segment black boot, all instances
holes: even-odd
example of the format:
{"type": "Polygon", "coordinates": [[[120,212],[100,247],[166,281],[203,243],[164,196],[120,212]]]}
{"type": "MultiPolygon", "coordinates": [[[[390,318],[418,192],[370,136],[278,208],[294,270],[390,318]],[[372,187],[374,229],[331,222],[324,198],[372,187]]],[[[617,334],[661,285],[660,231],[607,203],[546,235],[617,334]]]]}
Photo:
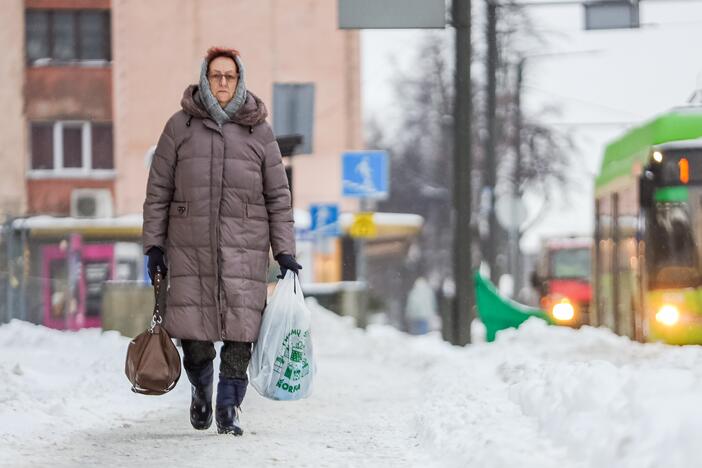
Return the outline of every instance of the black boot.
{"type": "Polygon", "coordinates": [[[191,395],[192,397],[190,411],[190,421],[193,427],[198,430],[203,430],[207,429],[211,426],[212,420],[213,368],[211,361],[207,365],[199,369],[186,369],[187,376],[191,384],[191,395]]]}
{"type": "Polygon", "coordinates": [[[245,395],[248,383],[248,379],[231,378],[225,377],[220,374],[218,384],[216,406],[216,421],[218,433],[223,434],[232,434],[238,436],[243,434],[239,418],[240,411],[240,407],[245,395]]]}

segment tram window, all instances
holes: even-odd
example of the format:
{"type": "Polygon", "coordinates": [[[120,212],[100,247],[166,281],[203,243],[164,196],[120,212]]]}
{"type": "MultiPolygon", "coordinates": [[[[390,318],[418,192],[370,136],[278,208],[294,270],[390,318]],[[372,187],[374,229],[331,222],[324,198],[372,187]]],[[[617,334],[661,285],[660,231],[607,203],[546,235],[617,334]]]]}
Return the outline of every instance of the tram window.
{"type": "Polygon", "coordinates": [[[674,184],[679,182],[679,169],[678,162],[672,158],[665,160],[663,164],[663,172],[662,170],[663,182],[666,184],[674,184]]]}
{"type": "Polygon", "coordinates": [[[687,202],[666,202],[656,204],[652,234],[652,241],[653,257],[651,279],[653,287],[692,287],[700,284],[700,276],[697,250],[697,246],[693,234],[689,207],[687,202]]]}

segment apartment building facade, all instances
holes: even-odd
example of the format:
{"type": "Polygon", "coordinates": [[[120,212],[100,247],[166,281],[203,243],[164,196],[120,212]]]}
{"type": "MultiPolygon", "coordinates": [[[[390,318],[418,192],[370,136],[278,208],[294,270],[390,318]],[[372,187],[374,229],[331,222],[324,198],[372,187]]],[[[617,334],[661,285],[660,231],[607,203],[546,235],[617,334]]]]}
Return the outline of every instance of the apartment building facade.
{"type": "MultiPolygon", "coordinates": [[[[0,318],[17,317],[61,328],[98,327],[104,283],[110,280],[144,280],[144,260],[140,248],[141,215],[152,152],[167,119],[179,109],[184,87],[198,81],[200,65],[207,49],[214,45],[238,48],[246,68],[247,87],[265,101],[276,135],[302,135],[302,142],[286,162],[292,177],[294,207],[305,211],[311,203],[339,203],[343,210],[353,210],[356,204],[341,197],[341,152],[362,148],[358,32],[337,30],[337,2],[328,0],[3,0],[0,31],[4,46],[0,59],[0,96],[6,121],[0,128],[0,219],[3,229],[0,246],[0,318]]],[[[300,258],[310,279],[332,282],[341,278],[341,245],[335,241],[321,253],[300,242],[300,258]]]]}
{"type": "Polygon", "coordinates": [[[0,214],[7,216],[46,214],[65,216],[72,215],[71,199],[77,189],[102,192],[97,202],[105,216],[140,213],[148,174],[149,154],[170,114],[178,110],[181,94],[187,84],[196,82],[204,51],[211,45],[225,45],[239,49],[247,69],[247,86],[267,103],[276,133],[301,133],[306,139],[290,162],[294,169],[294,200],[297,208],[305,208],[312,202],[342,202],[340,194],[340,152],[361,147],[361,128],[358,32],[337,30],[336,2],[327,0],[264,1],[232,0],[5,0],[0,22],[0,36],[6,45],[0,60],[1,98],[5,106],[7,124],[0,129],[0,214]]]}

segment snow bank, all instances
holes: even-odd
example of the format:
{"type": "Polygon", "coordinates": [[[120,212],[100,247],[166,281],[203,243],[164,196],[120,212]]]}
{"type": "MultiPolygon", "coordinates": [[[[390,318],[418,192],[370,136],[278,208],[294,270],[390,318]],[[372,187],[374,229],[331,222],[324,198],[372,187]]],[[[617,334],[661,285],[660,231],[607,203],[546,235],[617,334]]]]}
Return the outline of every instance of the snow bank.
{"type": "MultiPolygon", "coordinates": [[[[406,411],[413,414],[417,441],[442,466],[467,466],[483,468],[512,468],[516,466],[532,468],[561,468],[582,466],[569,460],[565,449],[554,445],[540,433],[536,419],[524,415],[518,404],[510,400],[507,385],[498,377],[497,365],[509,356],[497,356],[499,350],[495,345],[481,344],[464,348],[452,346],[442,340],[438,331],[422,336],[411,336],[384,325],[371,325],[364,331],[354,328],[351,319],[339,317],[323,309],[310,300],[313,316],[313,336],[315,340],[315,349],[326,355],[330,353],[364,359],[372,366],[379,364],[387,371],[386,379],[402,379],[403,374],[423,375],[419,390],[424,396],[419,404],[406,407],[406,411]]],[[[485,334],[480,322],[475,322],[474,338],[479,341],[485,334]]],[[[324,371],[322,362],[318,367],[324,371]]]]}
{"type": "MultiPolygon", "coordinates": [[[[638,344],[601,329],[585,328],[578,330],[547,326],[539,320],[529,320],[518,330],[501,331],[495,343],[481,343],[463,348],[450,346],[435,333],[415,338],[383,325],[372,325],[365,331],[355,328],[352,320],[337,316],[308,300],[313,313],[313,332],[320,376],[327,372],[326,367],[345,365],[350,375],[323,388],[335,398],[358,399],[358,403],[345,404],[363,419],[364,407],[384,407],[412,415],[417,444],[443,466],[564,468],[569,467],[700,467],[697,440],[702,433],[702,348],[638,344]],[[390,399],[366,388],[389,388],[392,383],[411,381],[415,387],[407,389],[407,398],[390,399]],[[363,380],[370,374],[374,380],[372,386],[363,380]]],[[[129,427],[148,413],[170,408],[188,408],[189,390],[185,376],[173,392],[156,398],[131,393],[123,368],[128,339],[111,332],[92,330],[61,332],[17,321],[0,327],[0,448],[7,442],[0,458],[15,449],[26,452],[40,442],[51,442],[80,430],[87,434],[95,428],[129,427]]],[[[342,405],[317,403],[314,397],[306,402],[308,411],[318,411],[317,420],[343,420],[350,417],[339,409],[342,405]]],[[[382,447],[384,437],[390,437],[393,421],[388,420],[384,428],[370,428],[372,437],[382,447]]]]}
{"type": "Polygon", "coordinates": [[[514,357],[499,364],[498,370],[503,380],[510,385],[510,396],[526,413],[536,418],[545,434],[593,467],[681,467],[702,466],[699,455],[699,439],[702,434],[702,348],[697,346],[677,347],[655,344],[643,345],[615,335],[604,329],[585,328],[578,331],[565,328],[548,327],[539,321],[530,321],[517,332],[511,331],[500,336],[497,346],[514,357]]]}
{"type": "Polygon", "coordinates": [[[58,331],[16,320],[0,327],[0,425],[0,441],[15,441],[30,436],[51,441],[75,431],[84,430],[97,424],[113,423],[128,424],[129,419],[188,398],[188,386],[182,384],[169,394],[157,398],[134,394],[124,372],[126,350],[130,340],[116,333],[90,329],[73,332],[58,331]]]}
{"type": "Polygon", "coordinates": [[[550,326],[533,318],[519,329],[501,331],[495,344],[480,343],[463,348],[453,347],[440,341],[438,335],[413,338],[382,326],[370,328],[365,338],[371,352],[390,363],[401,363],[404,372],[423,372],[430,383],[425,405],[417,409],[416,423],[420,441],[447,465],[501,467],[653,467],[685,468],[702,465],[697,441],[702,434],[702,346],[679,347],[660,344],[640,344],[606,330],[586,327],[579,330],[550,326]]]}
{"type": "MultiPolygon", "coordinates": [[[[189,404],[189,386],[184,372],[175,389],[164,396],[147,396],[132,393],[124,371],[126,352],[130,339],[111,331],[103,332],[98,329],[86,329],[75,332],[55,330],[13,319],[9,324],[0,326],[0,447],[3,441],[19,443],[29,437],[51,442],[92,427],[119,424],[129,424],[130,419],[143,419],[145,414],[169,407],[187,408],[189,404]]],[[[318,306],[311,299],[315,320],[315,348],[330,355],[346,355],[357,356],[360,349],[372,354],[365,341],[364,332],[354,327],[352,319],[340,317],[318,306]]]]}

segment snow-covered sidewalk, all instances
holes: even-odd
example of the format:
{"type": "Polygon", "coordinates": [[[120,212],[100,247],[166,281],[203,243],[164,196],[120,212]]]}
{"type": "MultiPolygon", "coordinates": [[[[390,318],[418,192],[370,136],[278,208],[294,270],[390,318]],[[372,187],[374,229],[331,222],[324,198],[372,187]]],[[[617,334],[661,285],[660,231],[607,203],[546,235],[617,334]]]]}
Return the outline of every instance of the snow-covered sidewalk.
{"type": "Polygon", "coordinates": [[[636,344],[600,329],[573,330],[557,328],[530,321],[518,331],[503,331],[496,343],[457,348],[441,342],[436,336],[410,337],[385,326],[372,326],[366,333],[313,303],[315,349],[319,370],[313,397],[299,402],[275,402],[263,399],[250,389],[243,410],[244,438],[219,437],[213,428],[204,432],[191,430],[188,420],[189,388],[185,376],[172,393],[155,398],[132,394],[122,369],[128,338],[92,330],[67,334],[16,321],[0,327],[0,467],[160,465],[179,466],[364,466],[577,467],[690,467],[702,465],[696,452],[696,442],[702,434],[702,348],[636,344]]]}

